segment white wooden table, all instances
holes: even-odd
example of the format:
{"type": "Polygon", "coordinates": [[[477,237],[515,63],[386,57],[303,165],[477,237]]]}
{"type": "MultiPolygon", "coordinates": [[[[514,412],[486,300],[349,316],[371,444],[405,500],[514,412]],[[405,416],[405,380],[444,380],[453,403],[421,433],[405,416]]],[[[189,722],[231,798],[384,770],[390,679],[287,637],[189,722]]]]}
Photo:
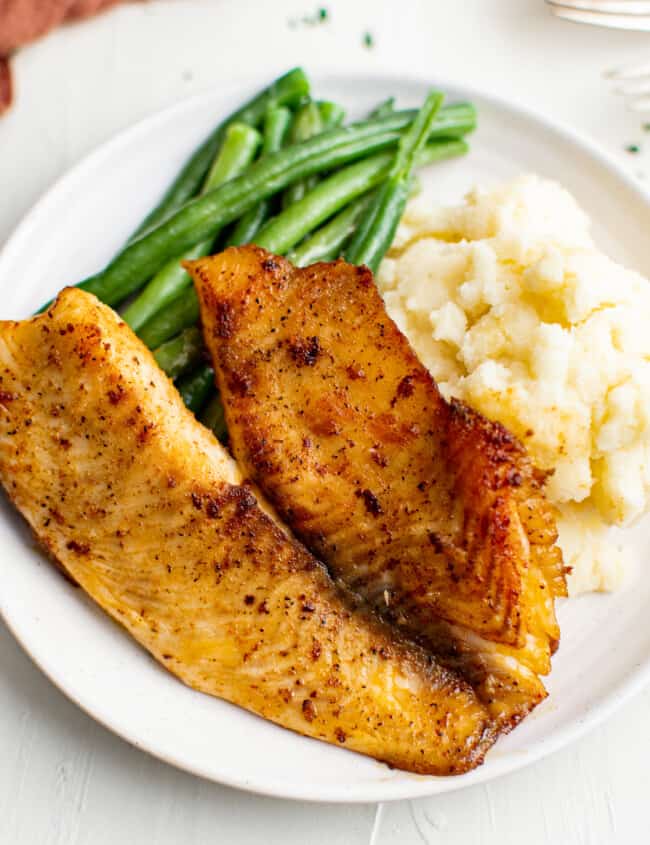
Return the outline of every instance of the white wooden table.
{"type": "MultiPolygon", "coordinates": [[[[606,67],[650,57],[650,36],[578,27],[552,19],[540,0],[356,0],[328,0],[329,21],[318,26],[295,22],[319,8],[306,0],[159,0],[150,4],[120,9],[86,25],[66,28],[20,54],[14,64],[17,102],[11,113],[0,121],[0,244],[44,189],[88,151],[137,119],[189,95],[210,88],[225,76],[251,76],[259,65],[280,70],[296,63],[336,70],[336,62],[372,70],[397,67],[478,85],[511,97],[586,131],[623,161],[638,178],[650,178],[650,135],[610,92],[601,75],[606,67]],[[634,142],[649,150],[633,155],[623,149],[634,142]],[[372,33],[374,47],[363,46],[365,32],[372,33]]],[[[490,784],[433,799],[376,806],[308,805],[256,797],[204,782],[155,761],[104,730],[61,695],[33,665],[0,622],[0,845],[152,844],[255,843],[373,845],[423,843],[498,845],[608,845],[649,842],[647,806],[650,795],[650,689],[625,705],[610,721],[571,747],[532,767],[490,784]]]]}

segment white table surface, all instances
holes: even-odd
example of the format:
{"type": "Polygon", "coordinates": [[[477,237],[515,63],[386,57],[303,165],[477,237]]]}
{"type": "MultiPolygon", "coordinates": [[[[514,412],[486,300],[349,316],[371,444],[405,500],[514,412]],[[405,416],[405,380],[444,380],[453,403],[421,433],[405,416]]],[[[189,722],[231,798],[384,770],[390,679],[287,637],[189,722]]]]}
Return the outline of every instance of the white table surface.
{"type": "MultiPolygon", "coordinates": [[[[450,78],[506,95],[587,132],[621,160],[638,179],[650,178],[650,134],[611,92],[601,73],[608,67],[650,57],[650,36],[574,26],[551,18],[541,0],[329,0],[329,21],[323,25],[289,24],[319,7],[304,0],[158,0],[147,5],[121,8],[85,25],[65,28],[19,54],[14,62],[16,105],[0,122],[0,245],[43,190],[86,153],[120,129],[169,104],[218,84],[220,77],[252,76],[262,68],[281,70],[296,63],[336,71],[336,63],[373,70],[396,68],[450,78]],[[623,150],[630,142],[648,147],[635,156],[623,150]],[[362,44],[366,30],[375,38],[372,50],[362,44]]],[[[251,843],[381,845],[388,843],[608,845],[649,842],[650,689],[626,704],[608,722],[575,744],[532,767],[489,784],[430,799],[381,805],[314,805],[260,798],[208,783],[173,769],[128,746],[75,707],[42,676],[0,622],[0,845],[32,845],[214,843],[251,843]]]]}

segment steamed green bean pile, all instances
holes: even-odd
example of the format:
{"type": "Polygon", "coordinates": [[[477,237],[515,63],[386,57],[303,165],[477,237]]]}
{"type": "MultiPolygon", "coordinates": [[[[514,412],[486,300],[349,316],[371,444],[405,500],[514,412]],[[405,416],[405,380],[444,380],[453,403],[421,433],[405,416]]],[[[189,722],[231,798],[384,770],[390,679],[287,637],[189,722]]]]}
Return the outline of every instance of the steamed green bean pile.
{"type": "Polygon", "coordinates": [[[443,95],[432,90],[419,110],[397,110],[392,97],[379,104],[364,121],[344,125],[345,112],[338,103],[312,99],[308,80],[301,68],[295,68],[273,82],[216,127],[186,163],[157,206],[148,215],[123,248],[104,269],[79,285],[120,310],[124,319],[153,351],[159,365],[174,379],[187,406],[220,437],[226,436],[225,422],[197,324],[199,316],[197,297],[181,261],[217,252],[227,246],[254,243],[289,259],[299,266],[344,256],[351,263],[366,264],[375,272],[390,246],[414,183],[414,168],[466,153],[465,136],[475,128],[476,112],[470,103],[443,104],[443,95]]]}

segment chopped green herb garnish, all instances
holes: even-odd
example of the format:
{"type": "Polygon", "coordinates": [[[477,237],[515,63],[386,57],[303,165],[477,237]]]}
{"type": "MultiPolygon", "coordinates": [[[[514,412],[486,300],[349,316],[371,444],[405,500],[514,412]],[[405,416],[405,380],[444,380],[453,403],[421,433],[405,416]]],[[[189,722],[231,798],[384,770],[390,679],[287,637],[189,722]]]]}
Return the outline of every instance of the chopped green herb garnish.
{"type": "Polygon", "coordinates": [[[363,43],[366,48],[371,49],[374,45],[374,38],[370,32],[365,32],[363,38],[363,43]]]}
{"type": "Polygon", "coordinates": [[[625,147],[625,149],[627,152],[632,154],[636,154],[640,152],[640,146],[637,144],[630,144],[625,147]]]}
{"type": "Polygon", "coordinates": [[[650,132],[650,122],[646,123],[645,122],[642,126],[643,130],[647,132],[650,132]]]}
{"type": "Polygon", "coordinates": [[[295,28],[300,25],[312,26],[324,23],[329,19],[329,10],[325,7],[318,7],[313,14],[306,14],[299,18],[291,18],[287,21],[290,28],[295,28]]]}

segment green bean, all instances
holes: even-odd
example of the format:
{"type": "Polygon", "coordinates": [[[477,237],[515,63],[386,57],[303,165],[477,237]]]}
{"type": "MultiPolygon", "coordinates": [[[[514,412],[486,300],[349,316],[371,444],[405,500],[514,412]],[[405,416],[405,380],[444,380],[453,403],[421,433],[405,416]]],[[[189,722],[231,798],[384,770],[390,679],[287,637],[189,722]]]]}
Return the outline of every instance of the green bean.
{"type": "MultiPolygon", "coordinates": [[[[280,150],[284,142],[291,119],[291,111],[284,107],[272,107],[267,112],[264,124],[264,143],[262,156],[267,156],[280,150]]],[[[270,199],[266,198],[259,203],[240,218],[228,240],[227,245],[239,245],[250,243],[268,217],[270,208],[270,199]]]]}
{"type": "Polygon", "coordinates": [[[182,291],[174,300],[151,317],[138,332],[138,336],[151,350],[156,348],[185,329],[196,324],[199,317],[199,305],[194,291],[191,287],[182,291]]]}
{"type": "MultiPolygon", "coordinates": [[[[322,133],[324,126],[320,110],[316,102],[310,101],[301,107],[296,113],[291,127],[289,140],[290,144],[297,144],[322,133]]],[[[312,175],[293,183],[286,188],[282,196],[282,208],[287,208],[300,199],[316,185],[317,175],[312,175]]]]}
{"type": "Polygon", "coordinates": [[[208,401],[199,418],[201,422],[215,434],[219,439],[223,441],[227,435],[227,429],[223,407],[218,392],[208,401]]]}
{"type": "Polygon", "coordinates": [[[323,127],[323,131],[327,131],[342,124],[345,117],[345,109],[339,104],[332,101],[317,101],[317,105],[319,110],[323,127]]]}
{"type": "Polygon", "coordinates": [[[380,103],[374,110],[372,110],[369,116],[370,119],[377,118],[382,118],[391,114],[395,111],[394,104],[395,106],[395,97],[391,97],[380,103]]]}
{"type": "MultiPolygon", "coordinates": [[[[124,320],[136,331],[157,311],[175,298],[182,289],[190,285],[190,278],[181,265],[182,261],[201,257],[209,252],[214,240],[214,236],[196,244],[181,255],[177,255],[159,269],[140,294],[125,310],[122,315],[124,320]]],[[[223,144],[206,178],[202,193],[212,190],[243,172],[251,163],[261,142],[261,135],[254,128],[242,123],[232,123],[226,130],[223,144]]]]}
{"type": "Polygon", "coordinates": [[[346,250],[346,259],[355,264],[365,264],[375,273],[381,260],[393,241],[396,230],[405,208],[410,188],[411,172],[416,160],[418,151],[425,146],[433,120],[442,103],[442,95],[434,91],[429,94],[412,125],[402,137],[386,180],[381,186],[369,212],[346,250]]]}
{"type": "Polygon", "coordinates": [[[328,222],[287,254],[287,258],[296,266],[303,267],[321,261],[331,261],[338,257],[344,244],[354,232],[365,211],[367,210],[374,195],[374,190],[353,201],[328,222]]]}
{"type": "Polygon", "coordinates": [[[223,145],[218,155],[215,159],[201,190],[201,194],[206,193],[244,171],[255,157],[262,142],[262,135],[255,129],[243,123],[233,123],[227,129],[223,145]]]}
{"type": "MultiPolygon", "coordinates": [[[[462,138],[476,129],[476,122],[477,118],[475,105],[466,101],[442,106],[436,116],[432,124],[428,140],[439,138],[453,139],[462,138]]],[[[407,115],[411,118],[403,128],[410,125],[418,114],[417,110],[402,110],[387,113],[382,118],[378,118],[377,122],[389,124],[394,123],[402,123],[407,115]]]]}
{"type": "Polygon", "coordinates": [[[205,352],[202,335],[197,327],[193,326],[184,330],[174,337],[156,348],[153,353],[158,364],[170,378],[175,379],[183,375],[199,364],[203,359],[205,352]]]}
{"type": "Polygon", "coordinates": [[[130,239],[135,240],[147,230],[158,225],[197,193],[222,142],[227,126],[233,122],[241,122],[256,126],[262,121],[269,104],[293,106],[309,93],[309,83],[302,68],[294,68],[274,81],[271,85],[261,91],[217,127],[193,154],[158,204],[141,224],[130,239]]]}
{"type": "MultiPolygon", "coordinates": [[[[385,118],[329,131],[304,142],[282,150],[252,165],[247,172],[184,206],[160,225],[126,247],[101,273],[82,282],[80,287],[93,293],[108,304],[118,303],[140,287],[164,262],[192,247],[195,243],[213,235],[223,226],[239,218],[261,200],[274,194],[296,180],[316,173],[325,171],[393,146],[400,136],[400,132],[412,121],[413,111],[395,113],[385,118]]],[[[475,112],[472,106],[460,103],[441,114],[433,125],[430,137],[457,137],[471,130],[475,124],[475,112]]]]}
{"type": "Polygon", "coordinates": [[[320,111],[317,103],[311,100],[299,108],[296,112],[290,131],[290,143],[298,143],[308,139],[319,133],[323,130],[323,124],[320,111]]]}
{"type": "Polygon", "coordinates": [[[214,385],[214,370],[210,366],[206,364],[194,372],[183,378],[177,383],[177,388],[186,406],[195,413],[198,413],[204,406],[211,392],[214,385]]]}

